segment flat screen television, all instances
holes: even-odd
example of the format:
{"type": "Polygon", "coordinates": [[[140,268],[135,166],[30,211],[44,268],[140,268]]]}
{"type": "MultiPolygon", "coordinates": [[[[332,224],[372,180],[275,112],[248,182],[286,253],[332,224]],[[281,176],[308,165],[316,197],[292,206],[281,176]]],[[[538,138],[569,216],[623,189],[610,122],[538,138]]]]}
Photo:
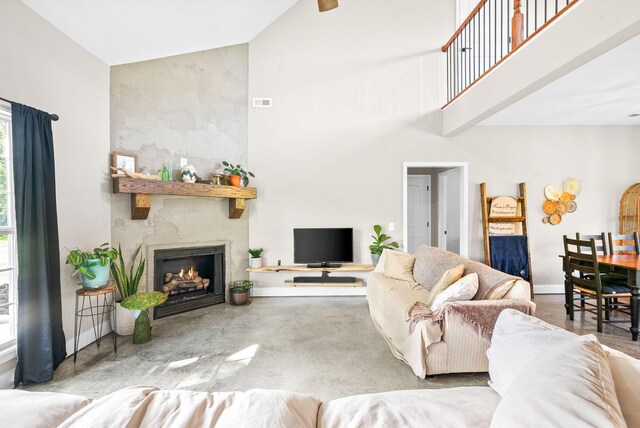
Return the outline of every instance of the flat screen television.
{"type": "Polygon", "coordinates": [[[294,263],[305,263],[312,267],[339,267],[341,262],[353,262],[353,228],[296,228],[294,231],[294,263]]]}

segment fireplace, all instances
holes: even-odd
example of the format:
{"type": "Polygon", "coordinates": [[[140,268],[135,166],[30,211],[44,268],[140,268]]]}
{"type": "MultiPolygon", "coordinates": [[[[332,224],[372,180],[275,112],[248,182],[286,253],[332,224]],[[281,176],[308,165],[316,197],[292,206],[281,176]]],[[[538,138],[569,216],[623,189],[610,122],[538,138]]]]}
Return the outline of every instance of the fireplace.
{"type": "Polygon", "coordinates": [[[161,318],[225,302],[225,245],[212,246],[154,250],[154,290],[165,293],[168,297],[166,302],[154,308],[154,319],[161,318]]]}

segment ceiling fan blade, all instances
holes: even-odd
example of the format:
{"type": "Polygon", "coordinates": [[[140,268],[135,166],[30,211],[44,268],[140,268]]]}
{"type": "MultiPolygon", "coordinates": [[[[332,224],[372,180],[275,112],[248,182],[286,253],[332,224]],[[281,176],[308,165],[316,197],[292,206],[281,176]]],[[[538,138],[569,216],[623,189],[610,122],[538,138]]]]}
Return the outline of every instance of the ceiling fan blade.
{"type": "Polygon", "coordinates": [[[331,10],[338,7],[338,0],[318,0],[318,7],[320,12],[323,12],[331,10]]]}

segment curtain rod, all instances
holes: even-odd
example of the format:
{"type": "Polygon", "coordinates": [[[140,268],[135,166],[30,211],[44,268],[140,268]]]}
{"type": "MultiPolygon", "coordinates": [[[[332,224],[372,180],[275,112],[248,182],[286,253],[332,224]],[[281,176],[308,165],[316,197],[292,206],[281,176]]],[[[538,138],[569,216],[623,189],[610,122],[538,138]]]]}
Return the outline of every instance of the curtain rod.
{"type": "MultiPolygon", "coordinates": [[[[53,121],[57,121],[59,120],[59,116],[55,114],[50,114],[51,120],[53,121]]],[[[4,101],[10,104],[14,102],[7,99],[0,97],[0,100],[4,101]]]]}

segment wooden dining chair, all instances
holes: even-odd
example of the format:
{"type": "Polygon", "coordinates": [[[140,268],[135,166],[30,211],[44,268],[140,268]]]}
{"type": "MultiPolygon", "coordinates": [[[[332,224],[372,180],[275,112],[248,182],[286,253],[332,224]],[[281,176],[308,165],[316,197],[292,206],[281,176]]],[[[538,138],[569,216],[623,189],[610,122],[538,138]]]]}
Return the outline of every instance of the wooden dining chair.
{"type": "MultiPolygon", "coordinates": [[[[610,254],[607,247],[607,242],[605,233],[601,232],[600,234],[584,234],[576,233],[576,240],[588,241],[591,239],[593,239],[595,243],[595,250],[598,255],[606,255],[610,254]]],[[[587,248],[578,248],[578,251],[591,251],[591,249],[587,248]]]]}
{"type": "MultiPolygon", "coordinates": [[[[607,243],[606,236],[604,232],[597,234],[582,234],[577,231],[575,240],[590,241],[588,240],[593,239],[595,243],[595,250],[597,255],[608,255],[607,243]]],[[[577,250],[579,252],[590,252],[592,248],[582,247],[578,247],[577,250]]],[[[580,301],[580,304],[583,310],[587,301],[583,299],[575,299],[580,301]]]]}
{"type": "MultiPolygon", "coordinates": [[[[640,244],[638,234],[636,231],[631,234],[613,234],[609,231],[608,236],[608,244],[609,254],[614,255],[636,255],[640,254],[640,244]]],[[[607,271],[603,272],[603,278],[610,282],[614,282],[617,284],[628,285],[627,280],[628,282],[627,274],[616,272],[611,268],[607,271]]],[[[618,303],[617,299],[613,299],[613,303],[618,303]]]]}
{"type": "Polygon", "coordinates": [[[608,236],[609,254],[614,255],[630,254],[635,255],[640,254],[640,244],[638,234],[636,231],[631,234],[613,234],[609,231],[608,236]]]}
{"type": "Polygon", "coordinates": [[[631,316],[631,306],[617,299],[620,298],[631,298],[631,289],[625,285],[612,284],[603,284],[598,261],[597,246],[594,237],[587,240],[572,239],[563,235],[565,255],[565,270],[566,282],[569,287],[569,292],[579,296],[572,301],[579,300],[581,305],[571,304],[569,311],[569,317],[573,322],[575,307],[582,311],[595,314],[597,322],[597,331],[602,332],[602,323],[612,323],[629,322],[629,319],[610,319],[610,312],[631,316]]]}

